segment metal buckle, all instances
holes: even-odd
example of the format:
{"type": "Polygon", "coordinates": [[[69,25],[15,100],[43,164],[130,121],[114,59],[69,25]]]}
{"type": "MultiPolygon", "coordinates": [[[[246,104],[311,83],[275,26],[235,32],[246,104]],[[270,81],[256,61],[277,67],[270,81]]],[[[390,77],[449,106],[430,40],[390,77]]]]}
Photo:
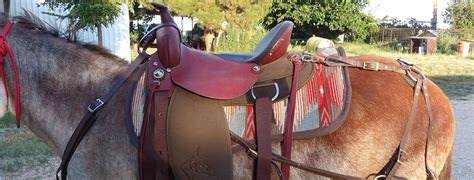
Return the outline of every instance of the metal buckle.
{"type": "Polygon", "coordinates": [[[88,108],[87,106],[88,111],[92,113],[96,111],[99,108],[105,104],[101,99],[96,99],[93,103],[89,104],[88,108]]]}
{"type": "Polygon", "coordinates": [[[401,64],[408,66],[412,66],[415,64],[410,63],[406,60],[399,58],[396,60],[401,64]]]}
{"type": "Polygon", "coordinates": [[[380,63],[378,62],[368,61],[367,61],[363,62],[363,64],[362,69],[367,70],[374,71],[378,71],[380,67],[380,63]]]}
{"type": "Polygon", "coordinates": [[[405,159],[407,154],[404,150],[400,149],[399,150],[397,159],[397,163],[402,164],[406,163],[404,161],[404,157],[405,159]],[[403,155],[403,159],[402,157],[403,155]]]}
{"type": "Polygon", "coordinates": [[[247,153],[248,155],[254,158],[257,158],[258,156],[258,152],[256,150],[249,148],[248,147],[247,153]]]}
{"type": "Polygon", "coordinates": [[[313,57],[311,54],[305,54],[307,53],[303,54],[303,55],[301,59],[302,62],[314,62],[313,57]]]}
{"type": "Polygon", "coordinates": [[[374,180],[383,179],[381,178],[385,178],[388,176],[384,175],[378,175],[374,177],[374,180]]]}
{"type": "MultiPolygon", "coordinates": [[[[274,101],[278,98],[279,94],[279,87],[277,83],[273,83],[273,87],[274,86],[276,91],[274,96],[273,96],[271,100],[274,101]]],[[[254,85],[251,89],[251,95],[254,100],[256,100],[257,99],[255,94],[254,91],[255,86],[254,85]]]]}

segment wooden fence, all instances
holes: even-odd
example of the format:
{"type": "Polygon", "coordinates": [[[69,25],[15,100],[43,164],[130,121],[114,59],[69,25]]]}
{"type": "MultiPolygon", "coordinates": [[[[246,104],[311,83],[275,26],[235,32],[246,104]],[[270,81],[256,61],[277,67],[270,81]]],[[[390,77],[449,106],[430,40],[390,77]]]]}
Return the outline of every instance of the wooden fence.
{"type": "Polygon", "coordinates": [[[426,29],[405,28],[380,28],[378,32],[371,33],[370,42],[371,43],[382,44],[386,44],[390,43],[395,42],[407,43],[410,36],[415,36],[419,33],[420,29],[422,31],[428,30],[426,29]]]}

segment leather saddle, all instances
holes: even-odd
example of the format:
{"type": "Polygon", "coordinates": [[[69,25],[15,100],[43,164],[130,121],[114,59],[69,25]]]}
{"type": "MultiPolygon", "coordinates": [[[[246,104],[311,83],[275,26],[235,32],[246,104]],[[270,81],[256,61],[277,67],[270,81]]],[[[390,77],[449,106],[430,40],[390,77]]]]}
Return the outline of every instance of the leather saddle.
{"type": "MultiPolygon", "coordinates": [[[[141,130],[139,155],[140,179],[229,179],[233,177],[231,140],[228,123],[225,117],[224,105],[245,105],[255,103],[256,96],[272,96],[276,102],[289,96],[292,83],[293,63],[288,60],[286,51],[290,41],[293,23],[288,21],[282,22],[270,31],[258,45],[252,53],[246,54],[212,54],[189,48],[181,43],[180,31],[174,22],[171,15],[166,7],[158,4],[153,4],[160,12],[162,24],[155,32],[158,51],[152,55],[146,66],[146,94],[144,120],[141,130]]],[[[297,83],[300,88],[313,76],[313,65],[309,63],[302,66],[300,71],[303,77],[297,83]]]]}
{"type": "Polygon", "coordinates": [[[273,62],[284,55],[290,42],[293,23],[289,21],[282,22],[269,31],[269,32],[257,46],[253,52],[248,54],[213,54],[189,48],[181,43],[180,31],[176,26],[169,11],[165,6],[155,5],[156,8],[160,10],[160,15],[162,19],[162,23],[166,25],[156,30],[156,38],[157,42],[158,56],[164,68],[170,68],[173,82],[183,88],[200,95],[211,98],[218,99],[231,99],[245,94],[255,83],[261,70],[261,66],[273,62]]]}

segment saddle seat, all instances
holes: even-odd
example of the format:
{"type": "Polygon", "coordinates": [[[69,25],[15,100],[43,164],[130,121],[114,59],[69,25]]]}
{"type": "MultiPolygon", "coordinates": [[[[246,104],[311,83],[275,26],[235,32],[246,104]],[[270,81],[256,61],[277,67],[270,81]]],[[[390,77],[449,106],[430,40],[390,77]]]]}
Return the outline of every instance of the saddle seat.
{"type": "Polygon", "coordinates": [[[163,27],[156,30],[157,50],[158,58],[163,66],[171,75],[172,81],[179,86],[192,92],[209,98],[218,99],[231,99],[241,96],[250,90],[256,82],[261,69],[260,66],[273,62],[285,54],[290,41],[293,23],[289,21],[282,22],[269,32],[258,45],[252,53],[247,55],[229,54],[222,54],[218,55],[204,52],[187,47],[181,43],[180,32],[167,8],[163,6],[156,6],[160,11],[163,27]]]}
{"type": "Polygon", "coordinates": [[[291,21],[285,21],[280,23],[271,29],[265,37],[261,40],[252,53],[240,54],[225,53],[215,54],[225,60],[241,62],[253,62],[259,64],[266,64],[272,62],[280,57],[287,52],[287,49],[290,42],[292,30],[294,25],[291,21]]]}

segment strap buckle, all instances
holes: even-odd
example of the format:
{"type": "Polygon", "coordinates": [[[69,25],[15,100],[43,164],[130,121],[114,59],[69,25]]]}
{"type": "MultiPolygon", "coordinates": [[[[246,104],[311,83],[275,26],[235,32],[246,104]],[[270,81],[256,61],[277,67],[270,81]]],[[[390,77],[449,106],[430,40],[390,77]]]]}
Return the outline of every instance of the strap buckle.
{"type": "Polygon", "coordinates": [[[256,158],[258,157],[258,152],[255,150],[251,148],[248,148],[247,153],[248,155],[255,159],[256,158]]]}
{"type": "Polygon", "coordinates": [[[301,61],[304,62],[314,62],[313,57],[311,54],[307,54],[305,52],[301,58],[301,61]]]}
{"type": "Polygon", "coordinates": [[[96,99],[93,103],[89,104],[89,106],[87,108],[89,112],[93,113],[99,108],[105,104],[102,100],[98,98],[99,99],[96,99]]]}
{"type": "Polygon", "coordinates": [[[367,61],[363,62],[363,64],[362,69],[372,71],[378,71],[380,68],[380,63],[378,62],[370,61],[367,61]]]}
{"type": "Polygon", "coordinates": [[[382,174],[380,175],[376,175],[374,178],[374,180],[376,180],[383,179],[387,177],[388,176],[382,174]]]}
{"type": "Polygon", "coordinates": [[[406,159],[405,159],[407,154],[404,150],[400,149],[399,150],[397,158],[397,163],[402,164],[404,164],[406,159]]]}

